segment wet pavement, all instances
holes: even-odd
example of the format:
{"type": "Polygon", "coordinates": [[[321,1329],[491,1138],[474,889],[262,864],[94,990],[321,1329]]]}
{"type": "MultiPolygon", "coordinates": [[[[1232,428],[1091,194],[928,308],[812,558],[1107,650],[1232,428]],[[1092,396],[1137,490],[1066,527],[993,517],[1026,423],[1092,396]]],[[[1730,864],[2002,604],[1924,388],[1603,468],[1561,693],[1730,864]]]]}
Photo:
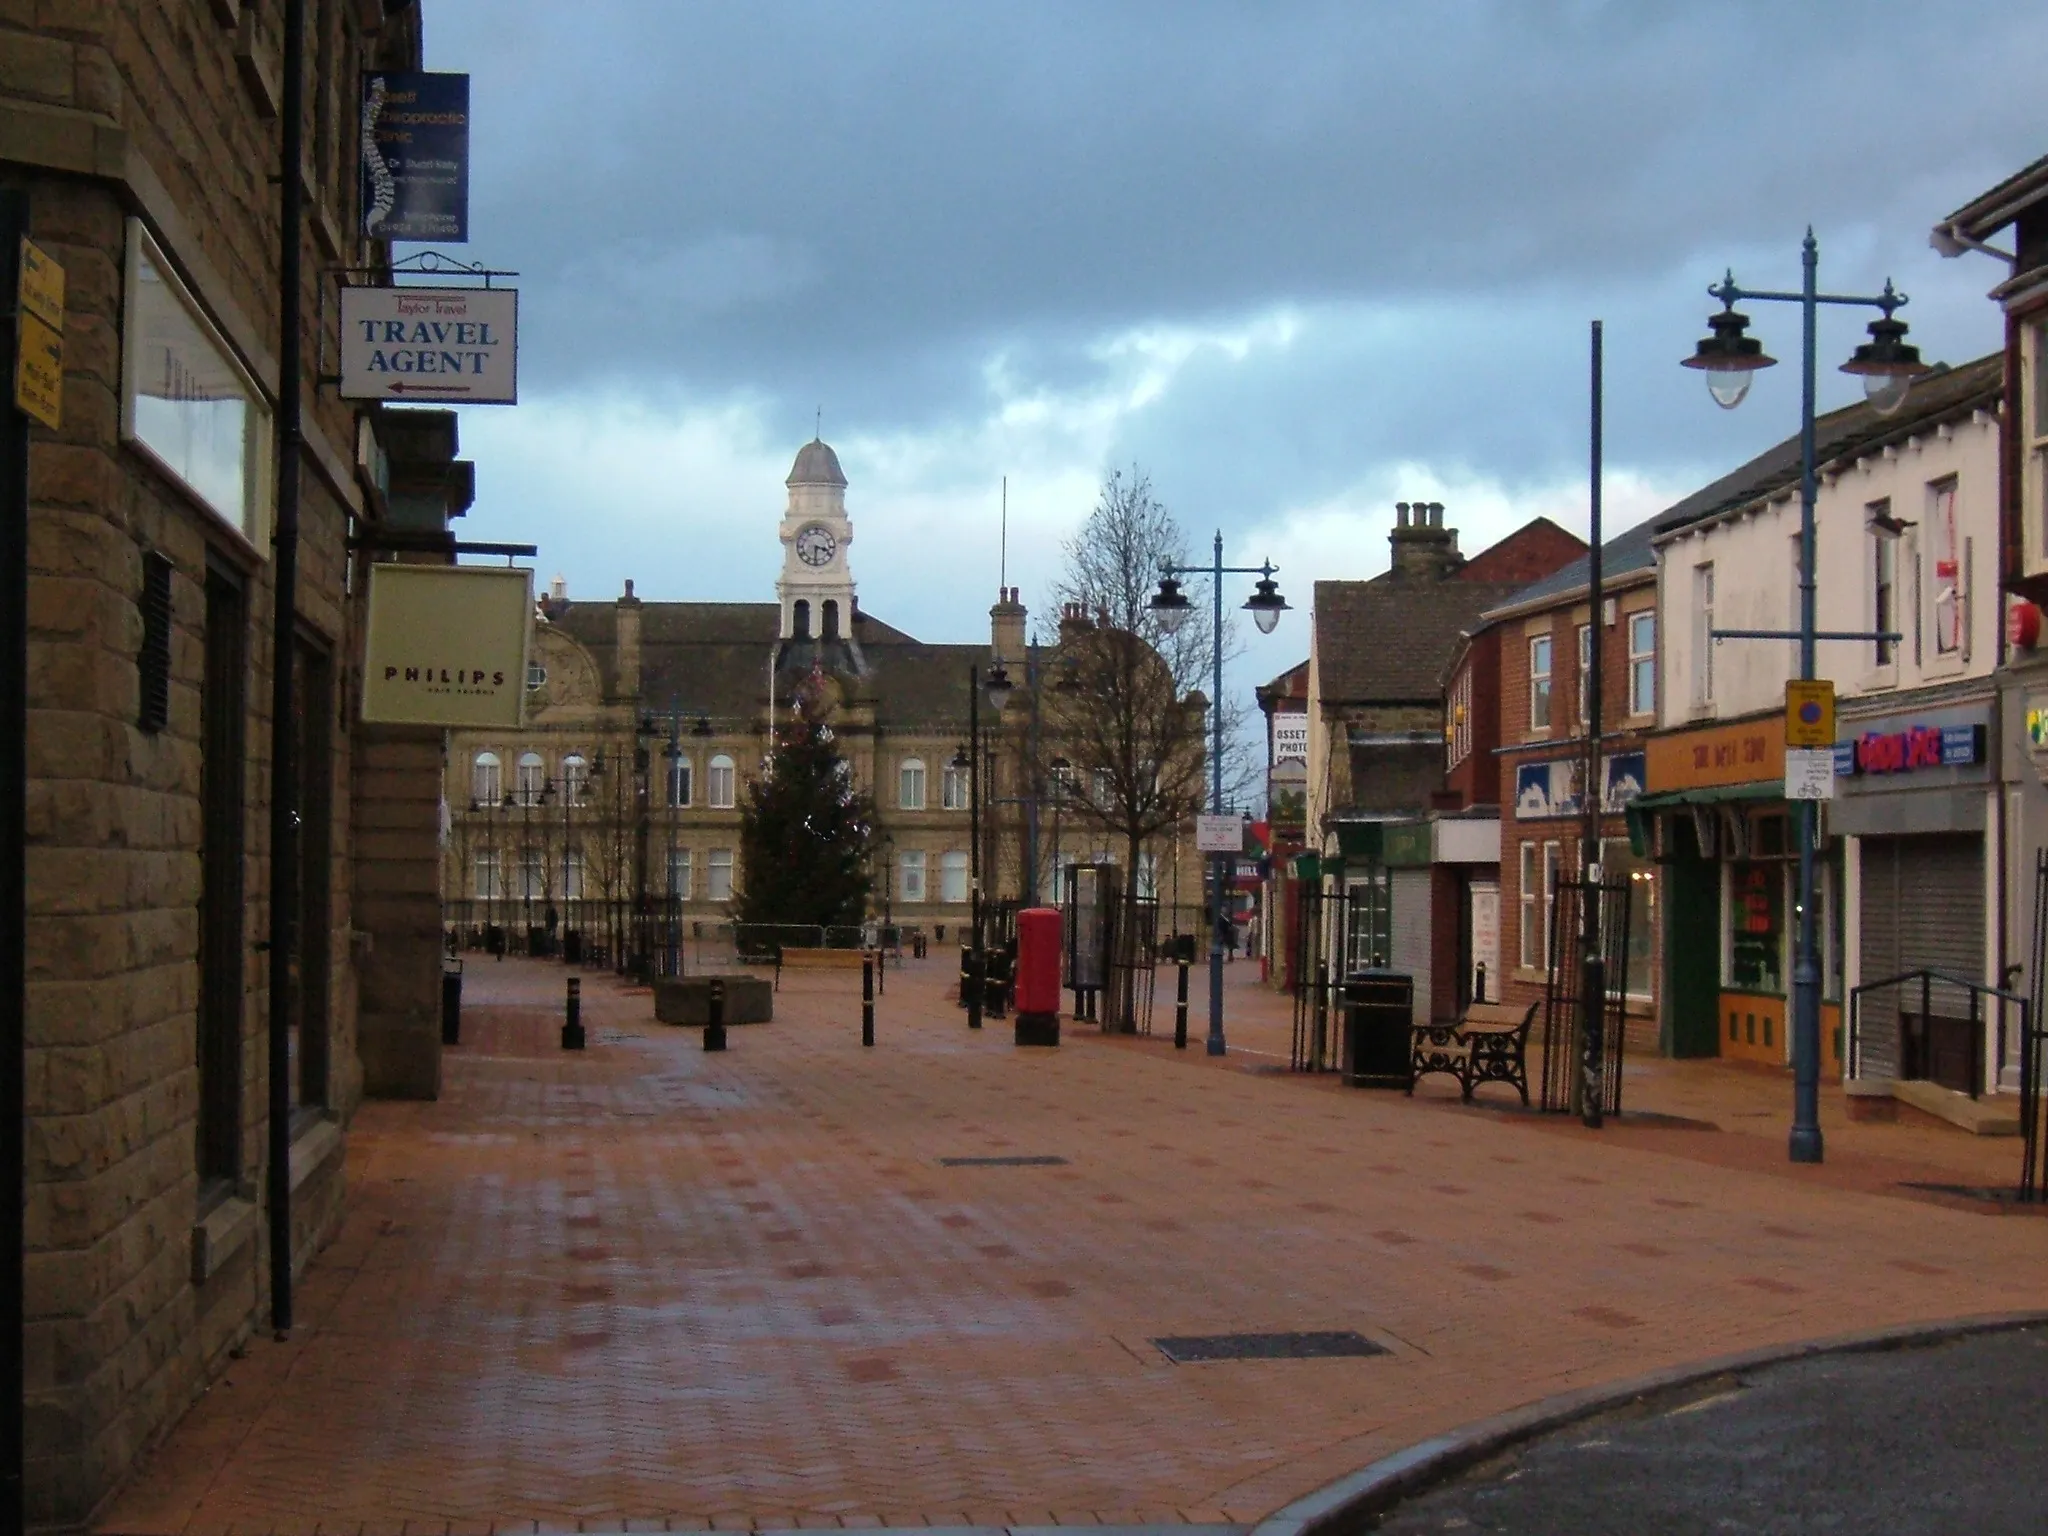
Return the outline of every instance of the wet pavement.
{"type": "Polygon", "coordinates": [[[560,1052],[561,968],[522,960],[469,966],[463,1044],[449,1054],[439,1103],[364,1105],[350,1128],[345,1222],[304,1279],[292,1339],[257,1338],[103,1517],[105,1532],[411,1532],[1250,1522],[1366,1463],[1458,1425],[1551,1395],[1694,1360],[1843,1331],[2048,1305],[2048,1222],[1903,1196],[1897,1174],[1974,1180],[1993,1154],[1945,1128],[1839,1126],[1826,1168],[1793,1170],[1782,1159],[1783,1078],[1651,1062],[1630,1088],[1644,1108],[1684,1100],[1693,1130],[1621,1125],[1602,1132],[1287,1074],[1287,1005],[1232,967],[1232,1056],[1172,1050],[1170,1001],[1154,1038],[1112,1041],[1071,1022],[1058,1051],[1018,1051],[1005,1019],[973,1034],[950,997],[951,964],[937,957],[889,971],[873,1050],[859,1045],[858,972],[785,973],[774,1023],[733,1028],[728,1053],[704,1054],[697,1031],[654,1024],[650,996],[593,973],[582,984],[589,1051],[560,1052]],[[1173,1363],[1161,1337],[1354,1332],[1377,1352],[1173,1363]]]}

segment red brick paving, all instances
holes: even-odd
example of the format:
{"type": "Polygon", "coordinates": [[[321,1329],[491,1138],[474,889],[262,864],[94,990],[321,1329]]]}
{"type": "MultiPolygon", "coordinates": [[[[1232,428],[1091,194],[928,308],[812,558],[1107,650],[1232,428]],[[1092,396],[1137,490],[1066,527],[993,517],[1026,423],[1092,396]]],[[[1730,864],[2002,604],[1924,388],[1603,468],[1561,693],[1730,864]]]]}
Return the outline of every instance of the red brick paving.
{"type": "Polygon", "coordinates": [[[891,969],[873,1051],[859,1047],[857,977],[786,976],[775,1024],[734,1028],[728,1054],[704,1055],[697,1032],[652,1025],[648,996],[585,978],[586,1054],[557,1050],[561,970],[517,962],[471,965],[465,1032],[438,1105],[366,1105],[349,1134],[350,1201],[342,1232],[305,1277],[294,1339],[259,1343],[189,1415],[104,1520],[105,1532],[468,1531],[1251,1520],[1395,1447],[1551,1393],[1742,1348],[1865,1327],[2048,1305],[2048,1225],[1898,1196],[1898,1181],[2004,1183],[2018,1149],[1916,1124],[1846,1126],[1829,1097],[1830,1163],[1798,1170],[1783,1161],[1784,1079],[1705,1064],[1642,1063],[1631,1074],[1632,1105],[1730,1128],[1581,1127],[1287,1076],[1285,1006],[1233,979],[1233,1054],[1219,1062],[1155,1039],[1112,1042],[1071,1023],[1059,1052],[1016,1052],[1004,1019],[975,1036],[943,996],[945,964],[891,969]],[[1372,1358],[1170,1366],[1147,1341],[1163,1334],[1356,1328],[1392,1351],[1372,1358]],[[940,1167],[938,1158],[1008,1152],[1066,1156],[1066,1167],[940,1167]]]}

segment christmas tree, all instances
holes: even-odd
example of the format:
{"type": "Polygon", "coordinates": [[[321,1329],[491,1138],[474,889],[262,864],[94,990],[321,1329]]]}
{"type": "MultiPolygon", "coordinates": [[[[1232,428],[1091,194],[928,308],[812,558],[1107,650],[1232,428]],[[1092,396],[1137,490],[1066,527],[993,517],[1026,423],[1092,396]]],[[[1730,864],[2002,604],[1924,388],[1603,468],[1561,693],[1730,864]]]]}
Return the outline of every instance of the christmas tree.
{"type": "Polygon", "coordinates": [[[733,906],[736,921],[748,924],[795,924],[830,927],[860,924],[872,883],[868,868],[873,819],[871,802],[855,788],[851,770],[822,714],[816,689],[800,690],[790,723],[777,732],[775,752],[765,772],[748,785],[741,813],[741,886],[733,906]]]}

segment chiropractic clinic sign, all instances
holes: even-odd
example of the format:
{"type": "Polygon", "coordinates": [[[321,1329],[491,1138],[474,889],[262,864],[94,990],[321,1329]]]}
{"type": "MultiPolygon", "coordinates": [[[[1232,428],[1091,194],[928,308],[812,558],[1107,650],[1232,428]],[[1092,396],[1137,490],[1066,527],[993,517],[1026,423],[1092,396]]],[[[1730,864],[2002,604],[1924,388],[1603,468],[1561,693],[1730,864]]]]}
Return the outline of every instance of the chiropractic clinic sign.
{"type": "Polygon", "coordinates": [[[515,404],[517,400],[517,289],[346,286],[341,291],[341,396],[355,400],[387,400],[399,403],[515,404]]]}
{"type": "Polygon", "coordinates": [[[367,722],[452,727],[522,727],[533,599],[531,569],[379,564],[371,566],[361,719],[367,722]]]}

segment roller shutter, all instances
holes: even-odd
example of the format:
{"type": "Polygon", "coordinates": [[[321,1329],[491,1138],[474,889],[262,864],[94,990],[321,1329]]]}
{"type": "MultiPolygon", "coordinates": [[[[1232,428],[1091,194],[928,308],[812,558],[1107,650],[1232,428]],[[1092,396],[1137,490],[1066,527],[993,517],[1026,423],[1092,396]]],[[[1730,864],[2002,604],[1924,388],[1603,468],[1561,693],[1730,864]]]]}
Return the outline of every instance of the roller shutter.
{"type": "Polygon", "coordinates": [[[1414,1008],[1417,1018],[1427,1019],[1430,1009],[1431,987],[1430,965],[1431,883],[1430,870],[1426,869],[1398,869],[1392,872],[1391,968],[1412,974],[1414,986],[1414,1008]]]}
{"type": "MultiPolygon", "coordinates": [[[[1923,968],[1939,969],[1982,982],[1985,944],[1984,851],[1980,834],[1937,834],[1864,837],[1860,843],[1860,980],[1866,984],[1923,968]]],[[[1921,1002],[1916,988],[1865,995],[1859,1008],[1860,1074],[1867,1077],[1895,1077],[1908,1067],[1928,1075],[1928,1062],[1903,1062],[1899,1026],[1901,1008],[1917,1013],[1921,1002]]],[[[1961,989],[1936,984],[1930,989],[1928,1013],[1937,1017],[1967,1017],[1970,999],[1961,989]]]]}

